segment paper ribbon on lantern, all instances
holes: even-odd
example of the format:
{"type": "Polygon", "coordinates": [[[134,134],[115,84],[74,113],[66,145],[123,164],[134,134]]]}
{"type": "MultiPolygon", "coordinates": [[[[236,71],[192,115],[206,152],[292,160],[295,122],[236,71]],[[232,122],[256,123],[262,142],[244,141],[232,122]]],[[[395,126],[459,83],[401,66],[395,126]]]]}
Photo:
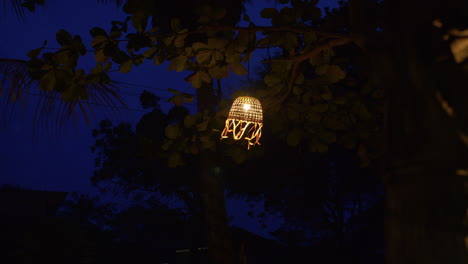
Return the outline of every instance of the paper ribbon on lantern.
{"type": "Polygon", "coordinates": [[[230,110],[228,117],[225,123],[225,127],[221,134],[221,139],[227,138],[232,131],[232,133],[234,140],[239,140],[243,138],[248,141],[248,150],[251,146],[260,145],[259,140],[261,136],[261,132],[263,125],[263,118],[262,107],[258,99],[246,96],[242,96],[235,99],[230,110]]]}

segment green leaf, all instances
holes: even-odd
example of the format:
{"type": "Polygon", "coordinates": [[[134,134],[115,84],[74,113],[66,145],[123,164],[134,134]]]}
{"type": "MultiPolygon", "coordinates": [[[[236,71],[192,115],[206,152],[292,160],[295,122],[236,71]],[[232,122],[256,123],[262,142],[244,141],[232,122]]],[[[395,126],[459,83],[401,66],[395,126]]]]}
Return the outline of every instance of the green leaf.
{"type": "Polygon", "coordinates": [[[189,31],[187,30],[189,29],[184,29],[180,31],[179,31],[177,36],[174,41],[174,46],[178,48],[181,48],[185,46],[185,40],[187,36],[187,34],[183,34],[189,31]]]}
{"type": "Polygon", "coordinates": [[[224,49],[224,47],[226,47],[229,42],[228,40],[215,38],[212,38],[208,39],[208,47],[212,49],[224,49]]]}
{"type": "Polygon", "coordinates": [[[107,36],[107,34],[105,30],[101,28],[97,27],[95,27],[90,30],[90,33],[93,38],[97,37],[95,36],[100,36],[100,35],[108,37],[107,36]]]}
{"type": "Polygon", "coordinates": [[[125,61],[125,62],[121,64],[119,68],[120,72],[125,73],[131,72],[130,71],[131,69],[133,64],[132,60],[129,60],[125,61]]]}
{"type": "Polygon", "coordinates": [[[304,41],[306,45],[309,45],[317,41],[317,37],[315,32],[306,32],[304,35],[304,41]]]}
{"type": "Polygon", "coordinates": [[[248,73],[244,66],[240,63],[232,63],[231,66],[235,74],[239,75],[240,76],[246,75],[248,73]]]}
{"type": "Polygon", "coordinates": [[[328,82],[331,83],[335,83],[345,78],[346,76],[346,74],[339,66],[335,65],[330,65],[327,69],[325,76],[328,82]]]}
{"type": "Polygon", "coordinates": [[[105,43],[109,40],[107,36],[99,35],[95,37],[94,37],[91,43],[91,46],[94,48],[99,48],[105,43]]]}
{"type": "Polygon", "coordinates": [[[185,93],[183,94],[184,102],[188,103],[192,103],[194,99],[194,96],[190,94],[185,94],[185,93]]]}
{"type": "Polygon", "coordinates": [[[138,31],[136,32],[144,32],[147,26],[148,16],[142,12],[137,12],[133,13],[131,18],[133,27],[138,31]]]}
{"type": "Polygon", "coordinates": [[[287,32],[283,34],[283,37],[281,41],[281,46],[283,46],[287,51],[292,50],[296,48],[298,44],[297,34],[291,32],[287,32]]]}
{"type": "Polygon", "coordinates": [[[195,42],[192,46],[193,50],[196,52],[202,49],[204,50],[209,49],[209,46],[207,44],[200,42],[195,42]]]}
{"type": "Polygon", "coordinates": [[[50,71],[49,71],[45,74],[43,76],[40,81],[40,85],[39,86],[40,90],[45,91],[50,91],[54,90],[57,84],[57,80],[55,74],[56,73],[52,70],[50,71]]]}
{"type": "Polygon", "coordinates": [[[304,17],[309,20],[319,20],[321,17],[321,9],[311,4],[308,4],[304,11],[304,17]]]}
{"type": "Polygon", "coordinates": [[[154,58],[154,63],[155,65],[159,65],[163,64],[165,60],[165,56],[161,55],[156,55],[154,58]]]}
{"type": "Polygon", "coordinates": [[[178,125],[167,125],[165,129],[165,136],[170,139],[175,139],[179,136],[180,130],[178,125]]]}
{"type": "Polygon", "coordinates": [[[179,32],[181,29],[181,22],[179,18],[172,18],[170,22],[171,26],[171,29],[175,32],[179,32]]]}
{"type": "Polygon", "coordinates": [[[303,74],[301,73],[299,73],[296,78],[294,83],[299,85],[302,84],[303,84],[305,79],[303,74]]]}
{"type": "Polygon", "coordinates": [[[203,25],[206,24],[207,24],[211,22],[211,18],[208,16],[202,15],[204,16],[200,16],[198,20],[198,23],[203,25]]]}
{"type": "Polygon", "coordinates": [[[303,130],[298,128],[293,128],[289,133],[287,137],[287,143],[288,145],[293,147],[297,146],[300,142],[302,138],[303,130]]]}
{"type": "Polygon", "coordinates": [[[178,166],[183,165],[183,161],[181,153],[177,152],[173,152],[169,155],[168,162],[168,167],[171,168],[176,168],[178,166]]]}
{"type": "Polygon", "coordinates": [[[320,139],[324,141],[324,142],[328,144],[335,143],[336,141],[336,132],[328,130],[320,130],[317,135],[318,135],[320,139]]]}
{"type": "Polygon", "coordinates": [[[212,67],[208,69],[208,71],[213,78],[220,79],[227,77],[229,73],[229,69],[228,65],[216,65],[212,67]]]}
{"type": "Polygon", "coordinates": [[[62,46],[71,44],[71,43],[73,39],[71,34],[65,30],[61,29],[56,34],[56,39],[58,43],[62,46]]]}
{"type": "Polygon", "coordinates": [[[274,8],[266,8],[262,10],[260,14],[263,18],[272,18],[279,13],[278,12],[275,8],[274,8]]]}
{"type": "Polygon", "coordinates": [[[158,48],[155,46],[145,51],[143,54],[145,58],[150,58],[157,52],[158,48]]]}
{"type": "Polygon", "coordinates": [[[328,104],[317,104],[311,107],[312,111],[319,113],[323,113],[327,111],[328,109],[328,104]]]}
{"type": "Polygon", "coordinates": [[[321,142],[316,138],[312,138],[309,142],[309,151],[314,152],[327,152],[328,150],[328,145],[325,144],[321,142]]]}
{"type": "Polygon", "coordinates": [[[99,49],[95,51],[95,58],[96,62],[101,63],[107,62],[106,61],[110,58],[107,56],[105,56],[104,51],[104,49],[99,49]]]}
{"type": "Polygon", "coordinates": [[[31,50],[27,53],[27,56],[31,58],[35,58],[39,56],[43,48],[39,48],[31,50]]]}
{"type": "Polygon", "coordinates": [[[195,126],[197,124],[198,118],[196,115],[187,115],[184,119],[184,126],[187,128],[191,128],[195,126]]]}
{"type": "Polygon", "coordinates": [[[211,13],[211,17],[215,20],[219,20],[225,17],[226,13],[226,9],[224,8],[214,8],[212,12],[211,13]]]}
{"type": "Polygon", "coordinates": [[[317,67],[316,67],[315,71],[317,75],[321,75],[321,76],[326,74],[330,65],[321,65],[317,67]]]}
{"type": "Polygon", "coordinates": [[[179,95],[176,95],[172,97],[168,100],[168,102],[172,102],[174,105],[178,106],[182,106],[184,102],[184,99],[182,94],[177,94],[179,95]]]}
{"type": "Polygon", "coordinates": [[[210,50],[204,50],[206,51],[201,51],[197,53],[196,58],[197,63],[202,64],[206,64],[210,63],[212,58],[212,53],[214,53],[210,50]]]}
{"type": "Polygon", "coordinates": [[[267,74],[266,76],[265,74],[264,80],[265,84],[270,87],[273,87],[279,84],[281,84],[281,80],[277,75],[273,74],[267,74]]]}
{"type": "Polygon", "coordinates": [[[104,71],[109,71],[111,68],[112,64],[113,63],[109,62],[108,63],[107,62],[103,68],[104,71]]]}
{"type": "Polygon", "coordinates": [[[168,70],[175,70],[178,72],[182,72],[180,71],[184,70],[187,58],[186,56],[179,56],[171,60],[168,70]]]}

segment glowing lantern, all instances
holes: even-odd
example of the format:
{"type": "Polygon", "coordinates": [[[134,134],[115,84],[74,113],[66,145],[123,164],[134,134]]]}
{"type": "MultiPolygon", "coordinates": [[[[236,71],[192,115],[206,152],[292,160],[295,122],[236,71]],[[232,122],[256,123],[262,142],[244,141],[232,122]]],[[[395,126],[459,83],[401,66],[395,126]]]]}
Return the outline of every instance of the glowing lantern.
{"type": "Polygon", "coordinates": [[[259,140],[261,136],[261,130],[263,126],[263,116],[261,104],[258,99],[246,96],[242,96],[235,99],[231,108],[225,124],[225,127],[221,134],[221,139],[228,138],[229,133],[232,133],[234,139],[239,140],[243,138],[248,141],[248,149],[256,144],[260,145],[259,140]]]}

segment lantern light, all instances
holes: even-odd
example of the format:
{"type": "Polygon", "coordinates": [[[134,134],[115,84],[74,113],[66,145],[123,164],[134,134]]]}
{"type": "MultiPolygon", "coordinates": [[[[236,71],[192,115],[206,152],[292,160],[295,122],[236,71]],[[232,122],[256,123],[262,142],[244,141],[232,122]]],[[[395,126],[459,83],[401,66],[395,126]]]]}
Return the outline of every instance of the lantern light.
{"type": "Polygon", "coordinates": [[[243,138],[248,141],[248,150],[251,146],[260,145],[259,140],[261,136],[261,130],[263,126],[263,118],[262,107],[258,99],[246,96],[242,96],[235,99],[231,108],[225,124],[225,127],[221,134],[221,139],[228,138],[229,133],[232,133],[234,140],[239,140],[243,138]]]}

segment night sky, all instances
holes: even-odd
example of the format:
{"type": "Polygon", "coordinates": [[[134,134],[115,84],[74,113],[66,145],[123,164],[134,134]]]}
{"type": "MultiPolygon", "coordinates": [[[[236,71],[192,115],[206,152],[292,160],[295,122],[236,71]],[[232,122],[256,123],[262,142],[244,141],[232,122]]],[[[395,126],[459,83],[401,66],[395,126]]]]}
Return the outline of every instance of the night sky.
{"type": "MultiPolygon", "coordinates": [[[[89,148],[94,142],[91,132],[102,118],[109,118],[115,125],[123,121],[135,124],[146,111],[140,107],[138,95],[145,88],[137,86],[133,86],[121,90],[123,99],[130,109],[122,109],[118,114],[112,114],[107,107],[96,106],[95,110],[96,118],[87,124],[81,119],[76,122],[68,122],[63,129],[48,132],[40,128],[33,137],[33,118],[37,97],[31,96],[27,98],[27,104],[24,110],[16,109],[13,119],[4,126],[3,121],[0,127],[0,184],[12,184],[31,189],[75,192],[97,194],[89,180],[93,173],[94,165],[94,157],[89,148]]],[[[40,47],[44,40],[48,40],[47,48],[58,48],[54,34],[60,29],[65,29],[73,35],[80,35],[87,46],[92,41],[88,30],[96,26],[109,29],[111,20],[124,20],[126,16],[120,9],[112,5],[99,4],[96,0],[65,1],[48,0],[45,8],[38,8],[35,13],[28,13],[25,23],[20,23],[14,14],[7,14],[1,9],[0,22],[0,58],[27,59],[26,54],[31,49],[40,47]]],[[[134,68],[129,74],[114,73],[111,77],[115,80],[144,86],[162,98],[162,107],[166,111],[172,104],[165,102],[172,94],[165,89],[171,88],[190,93],[195,93],[191,85],[183,80],[187,73],[167,72],[167,64],[157,67],[149,61],[134,68]]],[[[259,230],[259,224],[246,215],[247,207],[243,202],[230,200],[227,205],[230,212],[236,215],[233,223],[257,232],[267,234],[259,230]]],[[[260,9],[267,5],[274,5],[273,1],[260,1],[254,0],[247,7],[249,16],[257,25],[268,25],[259,16],[260,9]]],[[[88,53],[81,61],[82,68],[89,69],[95,66],[94,56],[88,53]]],[[[224,86],[234,90],[240,80],[231,77],[223,81],[224,86]]],[[[338,0],[321,0],[319,6],[334,6],[338,0]]]]}

